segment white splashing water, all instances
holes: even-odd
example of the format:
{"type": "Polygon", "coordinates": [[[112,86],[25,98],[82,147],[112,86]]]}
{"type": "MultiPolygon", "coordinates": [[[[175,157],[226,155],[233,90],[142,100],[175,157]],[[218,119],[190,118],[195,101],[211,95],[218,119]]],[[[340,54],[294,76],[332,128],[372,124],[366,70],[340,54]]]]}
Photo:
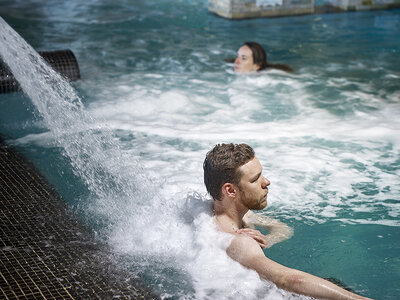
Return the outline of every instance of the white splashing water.
{"type": "Polygon", "coordinates": [[[198,75],[202,79],[192,78],[186,74],[169,79],[169,75],[159,75],[155,78],[149,74],[138,73],[125,76],[118,85],[105,88],[95,97],[99,99],[88,108],[94,116],[106,119],[112,128],[134,136],[130,143],[133,149],[140,144],[145,154],[142,158],[149,170],[168,179],[170,191],[192,190],[205,192],[202,182],[202,161],[206,152],[217,142],[247,142],[253,146],[265,169],[265,175],[272,181],[270,205],[278,215],[293,216],[315,222],[324,222],[329,219],[340,218],[343,222],[354,223],[384,224],[392,226],[400,226],[395,216],[400,216],[400,206],[389,199],[396,199],[400,191],[398,180],[399,173],[396,167],[399,151],[400,122],[397,117],[400,107],[395,101],[397,93],[385,95],[393,104],[375,95],[356,93],[350,97],[358,97],[367,106],[375,106],[376,110],[367,113],[357,110],[348,116],[336,116],[323,109],[314,106],[310,99],[315,96],[307,91],[307,85],[315,84],[318,79],[309,74],[301,76],[284,76],[277,74],[258,76],[238,77],[227,83],[215,80],[219,76],[198,75]],[[374,216],[368,220],[354,218],[347,213],[359,211],[361,202],[371,214],[378,205],[383,205],[388,212],[387,216],[374,216]],[[173,88],[159,84],[171,80],[178,82],[173,88]],[[367,191],[375,186],[377,192],[367,191]],[[179,89],[187,82],[188,86],[179,89]]]}

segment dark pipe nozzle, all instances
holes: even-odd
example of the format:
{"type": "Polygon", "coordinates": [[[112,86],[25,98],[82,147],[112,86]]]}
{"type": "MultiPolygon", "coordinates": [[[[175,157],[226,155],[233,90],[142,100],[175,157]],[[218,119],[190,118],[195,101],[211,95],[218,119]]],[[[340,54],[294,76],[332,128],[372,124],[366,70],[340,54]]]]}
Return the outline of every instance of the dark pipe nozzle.
{"type": "MultiPolygon", "coordinates": [[[[38,52],[51,67],[56,71],[69,80],[74,81],[80,78],[80,73],[78,63],[75,56],[71,50],[57,50],[59,51],[54,51],[38,52]]],[[[20,90],[20,86],[7,66],[0,60],[0,93],[4,93],[13,92],[20,90]]]]}

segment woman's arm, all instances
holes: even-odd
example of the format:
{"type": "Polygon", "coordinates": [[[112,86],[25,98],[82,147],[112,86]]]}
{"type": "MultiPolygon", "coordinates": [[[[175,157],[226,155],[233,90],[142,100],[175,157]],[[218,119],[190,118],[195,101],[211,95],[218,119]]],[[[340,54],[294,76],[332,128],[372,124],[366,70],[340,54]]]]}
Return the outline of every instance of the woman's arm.
{"type": "Polygon", "coordinates": [[[245,227],[248,227],[252,229],[241,229],[237,232],[251,236],[255,227],[259,227],[267,229],[270,233],[265,236],[266,240],[266,247],[270,247],[275,244],[281,242],[290,238],[293,234],[293,229],[278,220],[274,219],[264,216],[256,214],[249,210],[244,217],[243,220],[245,227]]]}

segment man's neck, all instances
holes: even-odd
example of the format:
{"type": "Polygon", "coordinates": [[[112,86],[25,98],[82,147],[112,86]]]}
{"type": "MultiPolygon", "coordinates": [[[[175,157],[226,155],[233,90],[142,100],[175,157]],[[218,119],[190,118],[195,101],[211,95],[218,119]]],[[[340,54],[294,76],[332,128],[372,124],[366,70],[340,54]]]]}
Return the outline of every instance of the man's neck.
{"type": "Polygon", "coordinates": [[[248,209],[243,207],[239,208],[235,204],[235,202],[231,201],[218,200],[214,200],[213,209],[217,223],[221,230],[227,232],[233,232],[243,227],[243,216],[247,213],[248,209]]]}

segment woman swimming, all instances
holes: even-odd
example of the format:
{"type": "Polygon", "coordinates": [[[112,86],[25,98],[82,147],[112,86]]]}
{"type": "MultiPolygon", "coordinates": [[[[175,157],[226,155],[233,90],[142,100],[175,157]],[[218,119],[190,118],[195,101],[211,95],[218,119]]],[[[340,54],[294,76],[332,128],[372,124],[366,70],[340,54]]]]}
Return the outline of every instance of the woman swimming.
{"type": "Polygon", "coordinates": [[[238,49],[238,54],[234,62],[235,66],[235,72],[240,73],[246,73],[265,70],[272,69],[276,69],[288,72],[293,72],[294,70],[289,66],[285,64],[272,64],[268,63],[267,59],[267,55],[265,51],[261,45],[255,42],[246,42],[238,49]]]}

